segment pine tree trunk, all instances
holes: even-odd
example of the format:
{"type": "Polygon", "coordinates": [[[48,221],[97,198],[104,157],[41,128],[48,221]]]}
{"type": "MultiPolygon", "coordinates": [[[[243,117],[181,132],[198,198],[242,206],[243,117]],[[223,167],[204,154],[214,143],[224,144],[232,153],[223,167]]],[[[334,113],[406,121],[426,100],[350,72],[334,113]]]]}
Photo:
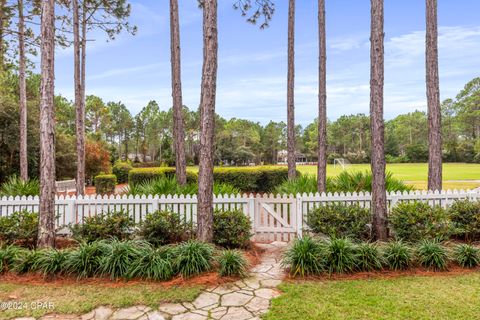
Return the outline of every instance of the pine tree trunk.
{"type": "Polygon", "coordinates": [[[319,0],[318,5],[319,40],[319,104],[318,131],[318,164],[317,177],[318,193],[326,192],[326,179],[327,157],[327,112],[326,99],[327,95],[326,90],[326,31],[325,4],[325,0],[319,0]]]}
{"type": "Polygon", "coordinates": [[[37,247],[42,248],[55,246],[55,124],[54,101],[54,64],[55,42],[55,4],[54,0],[44,0],[41,4],[42,13],[41,20],[41,91],[40,114],[40,195],[38,236],[37,247]]]}
{"type": "Polygon", "coordinates": [[[442,190],[442,147],[441,124],[441,113],[440,104],[439,81],[438,52],[437,7],[437,0],[426,0],[426,85],[427,93],[428,115],[429,143],[429,156],[428,187],[429,190],[442,190]]]}
{"type": "Polygon", "coordinates": [[[28,178],[27,133],[27,103],[26,80],[25,40],[25,32],[24,7],[23,0],[18,0],[18,42],[19,48],[18,52],[19,56],[19,101],[20,123],[19,122],[20,130],[20,176],[22,180],[26,181],[28,178]]]}
{"type": "Polygon", "coordinates": [[[287,152],[288,174],[288,179],[293,179],[296,177],[295,138],[295,117],[294,113],[295,111],[294,102],[295,56],[294,42],[295,26],[295,0],[289,0],[288,27],[288,63],[287,86],[287,152]]]}
{"type": "Polygon", "coordinates": [[[85,112],[82,93],[81,59],[80,25],[79,16],[79,7],[78,0],[72,0],[73,10],[73,22],[74,44],[74,84],[75,98],[76,120],[76,139],[77,161],[76,191],[78,195],[84,195],[85,183],[85,112]]]}
{"type": "Polygon", "coordinates": [[[387,213],[387,207],[385,181],[385,168],[384,137],[383,103],[384,77],[384,5],[383,0],[371,0],[371,69],[370,92],[371,141],[372,146],[371,165],[373,179],[372,184],[372,198],[373,230],[375,238],[379,240],[385,240],[388,238],[387,213]]]}
{"type": "Polygon", "coordinates": [[[172,79],[173,116],[174,124],[174,131],[173,129],[176,172],[176,176],[177,182],[181,185],[186,185],[186,169],[185,146],[185,138],[183,118],[182,88],[181,79],[181,60],[180,37],[179,15],[178,4],[178,0],[170,0],[170,21],[171,43],[171,57],[172,79]]]}
{"type": "Polygon", "coordinates": [[[5,13],[6,0],[0,0],[0,72],[5,70],[5,31],[4,29],[5,21],[4,11],[5,13]]]}
{"type": "Polygon", "coordinates": [[[202,73],[200,109],[200,145],[199,160],[198,191],[198,215],[197,236],[200,241],[211,242],[213,237],[213,193],[214,137],[215,115],[216,87],[218,60],[217,0],[215,0],[205,0],[203,8],[203,25],[204,53],[202,73]]]}

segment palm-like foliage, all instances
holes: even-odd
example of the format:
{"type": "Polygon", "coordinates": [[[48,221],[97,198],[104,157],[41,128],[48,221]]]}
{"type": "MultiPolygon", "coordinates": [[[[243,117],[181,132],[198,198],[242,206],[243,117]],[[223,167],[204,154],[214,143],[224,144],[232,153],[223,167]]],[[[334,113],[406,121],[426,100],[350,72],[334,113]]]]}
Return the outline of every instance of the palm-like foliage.
{"type": "Polygon", "coordinates": [[[405,244],[401,241],[394,241],[389,243],[388,243],[384,249],[384,256],[385,262],[390,269],[395,270],[401,270],[406,269],[411,266],[412,262],[412,253],[410,248],[405,244]]]}
{"type": "Polygon", "coordinates": [[[193,241],[189,241],[180,244],[176,246],[173,252],[175,257],[175,268],[182,276],[186,278],[207,271],[211,268],[211,264],[214,250],[212,246],[208,244],[201,242],[193,241]]]}
{"type": "Polygon", "coordinates": [[[382,254],[377,244],[373,243],[362,243],[357,246],[357,266],[359,270],[366,271],[380,270],[383,265],[383,259],[382,254]]]}
{"type": "Polygon", "coordinates": [[[446,249],[439,242],[435,241],[427,240],[422,240],[418,246],[416,252],[419,263],[423,266],[427,268],[432,268],[436,270],[445,270],[448,265],[448,254],[446,249]]]}
{"type": "Polygon", "coordinates": [[[223,250],[220,254],[216,259],[219,265],[219,274],[222,276],[238,276],[243,277],[247,275],[248,262],[244,256],[240,251],[236,250],[223,250]]]}
{"type": "MultiPolygon", "coordinates": [[[[195,195],[198,191],[198,184],[194,183],[188,183],[184,185],[179,185],[175,178],[176,177],[164,177],[162,178],[145,181],[139,184],[129,185],[128,189],[128,193],[132,195],[181,195],[195,195]]],[[[241,193],[239,190],[231,185],[223,183],[215,183],[213,189],[214,195],[235,194],[241,193]]]]}
{"type": "Polygon", "coordinates": [[[13,175],[8,178],[0,187],[0,196],[34,196],[39,195],[40,189],[40,185],[38,179],[23,180],[17,176],[13,175]]]}
{"type": "Polygon", "coordinates": [[[171,279],[175,273],[173,261],[172,247],[166,247],[154,248],[151,246],[143,246],[138,257],[132,262],[128,272],[128,278],[140,278],[158,281],[171,279]]]}
{"type": "Polygon", "coordinates": [[[456,247],[454,251],[454,256],[456,261],[461,267],[472,268],[480,265],[480,249],[474,247],[470,245],[465,244],[461,244],[456,247]]]}
{"type": "Polygon", "coordinates": [[[306,236],[296,240],[293,244],[286,252],[282,261],[282,265],[290,269],[290,274],[293,276],[317,275],[323,272],[325,267],[324,253],[319,243],[310,237],[306,236]]]}

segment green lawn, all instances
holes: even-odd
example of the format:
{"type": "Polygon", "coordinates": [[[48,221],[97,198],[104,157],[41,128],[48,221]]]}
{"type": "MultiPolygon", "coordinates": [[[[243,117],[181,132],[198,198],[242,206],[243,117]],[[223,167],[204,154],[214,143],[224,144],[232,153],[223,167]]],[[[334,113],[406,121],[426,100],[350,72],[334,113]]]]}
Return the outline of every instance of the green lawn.
{"type": "Polygon", "coordinates": [[[179,287],[173,286],[167,288],[159,284],[148,284],[144,283],[119,285],[85,284],[81,283],[61,284],[19,284],[6,282],[0,282],[0,302],[15,302],[27,303],[27,308],[19,310],[0,308],[0,319],[9,319],[15,317],[25,317],[30,316],[39,317],[46,313],[54,312],[60,314],[81,314],[89,312],[99,306],[104,305],[121,308],[138,305],[145,305],[156,309],[161,302],[180,302],[193,301],[202,290],[202,286],[183,286],[179,287]],[[52,303],[54,309],[50,310],[41,308],[33,310],[30,306],[32,302],[52,303]]]}
{"type": "Polygon", "coordinates": [[[292,282],[282,284],[280,288],[285,293],[272,301],[272,310],[263,318],[269,320],[347,319],[363,319],[367,320],[384,319],[478,319],[480,314],[480,273],[472,273],[467,275],[441,275],[429,277],[415,276],[401,277],[392,279],[320,281],[292,282]]]}

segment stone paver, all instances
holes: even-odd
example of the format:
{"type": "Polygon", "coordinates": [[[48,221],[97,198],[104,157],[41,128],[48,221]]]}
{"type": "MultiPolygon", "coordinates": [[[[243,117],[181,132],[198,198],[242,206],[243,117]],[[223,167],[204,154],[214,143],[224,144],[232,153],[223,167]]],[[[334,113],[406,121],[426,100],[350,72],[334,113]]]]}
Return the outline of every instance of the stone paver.
{"type": "Polygon", "coordinates": [[[114,310],[107,307],[100,307],[80,317],[76,316],[50,315],[40,319],[50,320],[65,319],[98,320],[205,320],[209,319],[224,320],[256,320],[269,309],[271,299],[281,294],[276,288],[281,282],[285,274],[280,263],[282,251],[286,248],[286,243],[280,242],[274,242],[270,244],[257,244],[265,250],[261,262],[250,271],[249,277],[229,284],[224,284],[205,290],[191,303],[163,303],[155,310],[145,306],[137,306],[114,310]]]}

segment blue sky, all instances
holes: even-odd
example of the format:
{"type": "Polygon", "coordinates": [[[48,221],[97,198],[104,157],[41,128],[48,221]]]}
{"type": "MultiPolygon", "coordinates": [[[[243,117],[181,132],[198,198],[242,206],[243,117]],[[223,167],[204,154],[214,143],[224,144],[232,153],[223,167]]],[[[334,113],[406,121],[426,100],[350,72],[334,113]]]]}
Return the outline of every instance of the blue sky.
{"type": "MultiPolygon", "coordinates": [[[[240,117],[263,123],[286,120],[287,22],[287,0],[276,0],[276,12],[269,28],[262,30],[245,22],[238,12],[232,9],[233,0],[219,0],[219,66],[217,100],[217,112],[225,118],[240,117]]],[[[167,0],[133,0],[131,22],[138,26],[138,34],[134,36],[123,34],[113,42],[105,42],[106,37],[97,32],[89,34],[96,41],[89,43],[87,63],[87,94],[95,94],[107,101],[123,101],[134,115],[151,100],[156,100],[163,110],[171,106],[170,84],[169,9],[167,0]]],[[[369,46],[370,0],[327,0],[327,91],[328,117],[333,120],[344,114],[369,113],[369,46]]],[[[425,19],[423,0],[385,0],[386,55],[385,60],[385,118],[390,119],[401,113],[426,109],[424,73],[424,41],[425,19]]],[[[441,99],[452,97],[472,78],[480,76],[480,0],[438,0],[440,77],[441,99]]],[[[317,115],[318,67],[317,0],[297,0],[296,27],[296,121],[304,125],[312,121],[317,115]]],[[[195,0],[179,0],[180,7],[184,104],[194,110],[199,104],[202,61],[202,14],[195,0]]],[[[73,99],[73,58],[71,49],[57,51],[56,80],[56,93],[73,99]]]]}

